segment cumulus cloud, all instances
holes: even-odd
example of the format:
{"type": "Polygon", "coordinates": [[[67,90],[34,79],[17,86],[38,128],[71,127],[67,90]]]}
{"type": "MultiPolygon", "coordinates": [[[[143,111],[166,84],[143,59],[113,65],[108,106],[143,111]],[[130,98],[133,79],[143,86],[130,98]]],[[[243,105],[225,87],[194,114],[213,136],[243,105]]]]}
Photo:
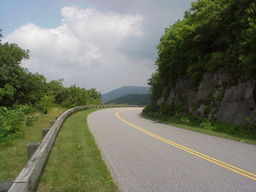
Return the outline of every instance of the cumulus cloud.
{"type": "Polygon", "coordinates": [[[134,59],[127,56],[123,50],[130,41],[137,41],[142,38],[145,34],[142,27],[143,21],[143,16],[136,14],[119,14],[111,12],[104,12],[94,9],[83,9],[76,7],[65,7],[61,9],[62,20],[59,27],[48,29],[43,28],[31,23],[22,26],[17,29],[6,37],[4,41],[17,43],[19,46],[30,50],[31,59],[22,64],[33,72],[38,72],[44,75],[49,79],[64,78],[68,85],[75,83],[80,86],[88,88],[94,87],[104,92],[116,87],[129,84],[140,85],[145,84],[146,80],[149,76],[152,70],[144,67],[149,64],[152,65],[152,61],[146,58],[134,59]]]}
{"type": "MultiPolygon", "coordinates": [[[[156,45],[158,45],[160,38],[163,34],[166,27],[167,27],[179,19],[183,17],[183,12],[190,7],[191,2],[196,0],[138,0],[106,0],[108,1],[100,0],[85,0],[88,2],[94,7],[96,7],[104,12],[113,11],[120,14],[140,14],[143,18],[142,28],[145,32],[144,37],[133,41],[133,37],[128,37],[129,40],[126,40],[127,45],[120,47],[120,50],[131,57],[142,58],[140,57],[148,58],[154,61],[157,55],[156,45]]],[[[153,67],[153,65],[149,65],[148,67],[153,67]]]]}
{"type": "Polygon", "coordinates": [[[48,80],[64,78],[66,85],[76,84],[79,86],[89,88],[93,87],[103,92],[109,91],[115,88],[126,85],[146,85],[147,80],[155,69],[154,63],[157,56],[156,46],[167,27],[183,16],[183,12],[190,7],[190,3],[194,0],[162,0],[158,1],[154,0],[107,0],[87,0],[85,1],[75,0],[70,1],[76,5],[85,3],[89,9],[83,9],[76,7],[65,7],[61,9],[61,18],[59,26],[49,29],[30,23],[20,27],[6,37],[3,41],[15,42],[24,48],[30,50],[31,59],[22,64],[33,72],[38,72],[46,76],[48,80]]]}

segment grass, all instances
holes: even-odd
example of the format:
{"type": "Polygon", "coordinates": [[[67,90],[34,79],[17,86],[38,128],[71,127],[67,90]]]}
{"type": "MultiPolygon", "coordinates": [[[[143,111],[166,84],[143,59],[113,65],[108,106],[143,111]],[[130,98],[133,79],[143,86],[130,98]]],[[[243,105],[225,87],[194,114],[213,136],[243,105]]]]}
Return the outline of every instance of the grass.
{"type": "Polygon", "coordinates": [[[159,120],[158,118],[147,115],[142,113],[141,115],[144,117],[155,121],[180,128],[194,131],[199,132],[205,134],[221,137],[227,139],[233,140],[245,143],[252,144],[256,145],[256,140],[254,139],[244,137],[240,136],[233,135],[226,133],[218,132],[211,129],[207,129],[197,126],[188,125],[183,123],[178,123],[170,121],[159,120]]]}
{"type": "Polygon", "coordinates": [[[39,192],[78,192],[82,191],[99,192],[114,192],[119,191],[117,187],[114,183],[108,170],[102,159],[96,144],[87,126],[87,115],[94,110],[88,110],[86,111],[82,111],[74,114],[66,120],[59,133],[47,162],[46,166],[38,184],[36,191],[39,192]]]}
{"type": "Polygon", "coordinates": [[[21,170],[24,166],[27,161],[26,146],[28,143],[33,142],[39,142],[41,139],[41,129],[50,127],[49,126],[49,121],[55,119],[60,113],[64,111],[64,109],[60,108],[52,108],[54,109],[50,110],[48,114],[41,114],[39,115],[39,119],[31,126],[24,126],[25,132],[24,137],[14,140],[10,146],[0,146],[0,181],[3,181],[11,179],[15,179],[17,175],[21,170]]]}

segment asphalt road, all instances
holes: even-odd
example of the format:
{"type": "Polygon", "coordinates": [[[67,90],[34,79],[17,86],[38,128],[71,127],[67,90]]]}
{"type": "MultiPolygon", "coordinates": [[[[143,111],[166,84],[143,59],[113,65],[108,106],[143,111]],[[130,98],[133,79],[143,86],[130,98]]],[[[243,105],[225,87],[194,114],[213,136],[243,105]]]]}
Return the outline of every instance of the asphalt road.
{"type": "Polygon", "coordinates": [[[97,143],[114,179],[122,191],[127,192],[256,192],[256,146],[207,135],[166,125],[142,118],[140,115],[142,108],[115,108],[113,109],[106,109],[97,111],[89,115],[88,120],[89,127],[97,143]]]}

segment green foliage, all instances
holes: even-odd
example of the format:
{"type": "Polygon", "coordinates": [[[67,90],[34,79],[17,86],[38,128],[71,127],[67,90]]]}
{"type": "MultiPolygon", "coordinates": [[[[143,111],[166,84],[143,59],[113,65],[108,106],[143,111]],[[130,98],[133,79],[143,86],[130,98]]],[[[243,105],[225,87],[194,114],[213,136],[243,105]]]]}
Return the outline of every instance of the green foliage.
{"type": "Polygon", "coordinates": [[[23,85],[23,79],[25,79],[25,71],[20,65],[20,64],[23,58],[24,59],[28,58],[28,51],[26,51],[20,48],[15,44],[11,44],[7,43],[3,44],[0,43],[0,105],[7,106],[9,106],[15,103],[15,102],[18,98],[17,89],[21,89],[23,85]]]}
{"type": "MultiPolygon", "coordinates": [[[[22,131],[24,131],[24,132],[21,137],[11,141],[11,140],[7,141],[4,146],[0,146],[0,181],[8,180],[8,179],[16,177],[24,166],[27,161],[26,147],[28,143],[32,142],[36,142],[40,140],[41,140],[41,134],[40,136],[41,129],[45,128],[49,125],[49,121],[56,118],[61,112],[65,111],[65,109],[61,108],[55,108],[55,107],[47,114],[43,114],[35,113],[37,114],[36,118],[38,119],[35,124],[35,121],[32,126],[26,126],[22,127],[22,131]]],[[[29,116],[31,115],[33,114],[29,114],[29,116]]]]}
{"type": "Polygon", "coordinates": [[[13,137],[16,135],[14,134],[19,134],[19,131],[22,124],[23,119],[25,115],[23,111],[21,110],[8,110],[7,108],[3,107],[1,107],[0,110],[0,130],[0,140],[2,145],[4,138],[9,137],[13,137]]]}
{"type": "MultiPolygon", "coordinates": [[[[31,126],[37,118],[34,108],[44,113],[48,113],[49,109],[55,104],[63,105],[67,107],[72,107],[80,105],[95,104],[99,104],[101,100],[100,94],[94,89],[88,90],[74,86],[67,88],[63,86],[63,79],[47,82],[45,76],[38,74],[33,74],[21,66],[22,60],[29,59],[29,51],[20,48],[17,44],[11,43],[6,43],[2,44],[0,40],[0,145],[4,145],[15,138],[21,136],[23,132],[22,129],[23,124],[31,126]]],[[[0,37],[1,39],[1,31],[0,29],[0,37]]]]}
{"type": "Polygon", "coordinates": [[[0,102],[4,99],[6,99],[11,100],[15,92],[15,90],[12,85],[11,85],[7,83],[8,84],[5,84],[3,88],[0,88],[0,102]]]}
{"type": "Polygon", "coordinates": [[[143,115],[150,118],[155,119],[162,121],[179,125],[193,126],[194,128],[192,129],[199,129],[206,130],[206,134],[208,129],[211,132],[222,133],[242,138],[256,140],[256,123],[251,123],[240,125],[236,125],[229,123],[225,123],[215,122],[211,120],[203,118],[199,118],[199,117],[191,113],[189,113],[181,115],[177,115],[177,111],[174,115],[167,116],[165,112],[164,114],[159,108],[154,105],[149,105],[143,109],[143,115]]]}
{"type": "Polygon", "coordinates": [[[26,126],[33,126],[35,121],[37,121],[39,117],[37,114],[33,114],[26,116],[26,121],[25,119],[26,126]]]}
{"type": "Polygon", "coordinates": [[[242,80],[254,79],[256,72],[256,2],[253,0],[198,0],[192,3],[192,7],[186,12],[183,19],[178,21],[166,29],[164,34],[161,38],[158,47],[158,57],[156,63],[157,67],[157,72],[153,74],[148,84],[151,86],[152,98],[153,103],[164,94],[162,92],[170,83],[174,86],[178,77],[185,76],[196,82],[200,81],[205,72],[212,72],[223,71],[231,74],[235,81],[242,80]]]}
{"type": "Polygon", "coordinates": [[[11,109],[6,108],[8,107],[0,107],[0,145],[5,145],[9,143],[12,140],[23,135],[23,130],[22,130],[24,123],[25,122],[30,121],[30,125],[35,120],[36,120],[34,116],[32,115],[28,116],[28,120],[27,115],[32,113],[34,109],[28,106],[18,106],[11,109]]]}
{"type": "MultiPolygon", "coordinates": [[[[207,119],[200,119],[194,115],[188,113],[186,109],[182,109],[182,107],[163,105],[155,108],[157,101],[161,98],[166,98],[166,93],[171,87],[175,87],[177,79],[184,77],[191,80],[192,85],[198,85],[205,73],[209,72],[213,73],[222,72],[229,75],[229,85],[235,84],[239,82],[255,79],[256,69],[256,4],[255,0],[198,0],[193,2],[190,9],[186,11],[182,20],[179,20],[165,30],[165,34],[161,38],[158,47],[158,57],[156,62],[157,70],[152,76],[148,83],[151,87],[151,94],[152,104],[144,109],[145,114],[156,117],[160,119],[197,126],[205,129],[234,135],[235,134],[246,136],[255,136],[256,128],[255,123],[241,126],[213,122],[207,119]]],[[[210,93],[205,103],[209,105],[205,108],[206,115],[215,107],[208,104],[216,105],[224,98],[224,91],[220,90],[218,94],[214,95],[210,93]]]]}
{"type": "Polygon", "coordinates": [[[100,104],[101,100],[101,94],[94,89],[89,89],[89,90],[82,88],[78,87],[75,85],[73,85],[67,88],[63,86],[63,79],[59,79],[59,80],[50,81],[46,86],[47,86],[47,91],[48,95],[52,95],[54,98],[54,103],[59,104],[63,106],[68,108],[77,106],[81,105],[94,104],[100,104]]]}
{"type": "Polygon", "coordinates": [[[54,98],[55,97],[46,95],[42,97],[39,103],[38,103],[36,107],[41,111],[46,114],[47,114],[52,106],[54,101],[54,98]]]}
{"type": "Polygon", "coordinates": [[[60,80],[55,80],[48,82],[46,86],[47,94],[47,95],[51,95],[54,96],[54,100],[56,104],[60,104],[64,101],[66,96],[65,95],[66,89],[68,89],[64,87],[63,84],[64,79],[58,79],[60,80]]]}
{"type": "Polygon", "coordinates": [[[180,122],[184,124],[189,124],[187,125],[191,124],[191,122],[189,118],[190,117],[184,116],[180,118],[180,122]]]}
{"type": "Polygon", "coordinates": [[[159,109],[156,105],[152,104],[147,105],[145,108],[144,108],[142,113],[145,115],[149,116],[150,117],[157,117],[158,109],[159,109]]]}
{"type": "Polygon", "coordinates": [[[40,101],[44,95],[47,95],[47,85],[46,78],[43,76],[39,74],[33,74],[29,72],[26,70],[27,71],[25,76],[24,76],[22,88],[18,89],[17,90],[18,97],[16,101],[17,102],[21,104],[30,104],[34,105],[40,101]]]}
{"type": "Polygon", "coordinates": [[[66,107],[73,107],[81,105],[94,104],[98,104],[101,102],[101,98],[100,93],[99,93],[94,89],[87,90],[83,88],[75,87],[77,86],[73,85],[65,90],[64,93],[64,97],[62,103],[63,106],[66,107]]]}
{"type": "Polygon", "coordinates": [[[39,74],[34,74],[25,69],[20,65],[23,59],[29,59],[29,54],[28,56],[29,51],[21,49],[17,44],[11,44],[7,43],[1,44],[0,42],[0,106],[10,107],[14,105],[25,105],[30,104],[35,106],[46,114],[50,107],[52,103],[60,104],[69,107],[73,107],[78,105],[93,104],[100,104],[100,94],[94,89],[88,90],[74,86],[67,88],[63,86],[63,79],[47,82],[45,77],[39,74]]]}
{"type": "Polygon", "coordinates": [[[204,128],[205,129],[212,129],[212,130],[216,128],[212,125],[212,124],[210,120],[206,119],[202,120],[202,121],[200,125],[200,127],[204,128]]]}

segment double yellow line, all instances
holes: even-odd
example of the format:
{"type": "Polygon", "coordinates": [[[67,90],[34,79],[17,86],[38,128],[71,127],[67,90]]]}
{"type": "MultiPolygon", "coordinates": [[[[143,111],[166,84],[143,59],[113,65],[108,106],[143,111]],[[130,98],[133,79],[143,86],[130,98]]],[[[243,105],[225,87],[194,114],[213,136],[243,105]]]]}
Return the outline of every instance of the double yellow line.
{"type": "Polygon", "coordinates": [[[116,118],[133,128],[139,131],[152,137],[170,145],[180,149],[193,155],[215,164],[232,171],[252,180],[256,181],[256,174],[254,174],[250,172],[239,168],[224,162],[209,156],[194,150],[187,147],[181,145],[170,140],[164,138],[151,132],[136,125],[126,120],[120,116],[120,113],[128,110],[120,110],[115,113],[116,118]]]}

